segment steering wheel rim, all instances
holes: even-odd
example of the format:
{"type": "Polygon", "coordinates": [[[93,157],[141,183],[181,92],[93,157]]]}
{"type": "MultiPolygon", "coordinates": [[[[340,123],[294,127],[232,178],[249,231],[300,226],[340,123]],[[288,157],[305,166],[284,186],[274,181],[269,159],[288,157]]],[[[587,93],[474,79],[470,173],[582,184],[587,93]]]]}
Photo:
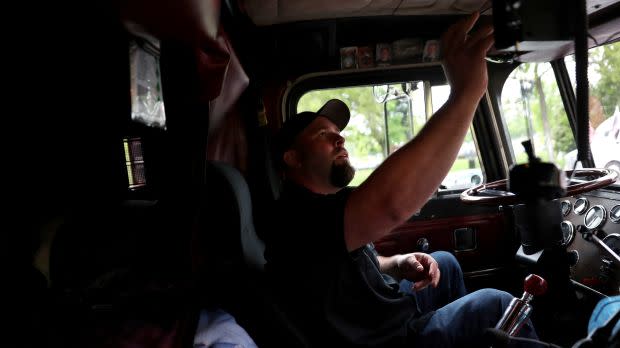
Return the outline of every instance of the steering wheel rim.
{"type": "MultiPolygon", "coordinates": [[[[489,183],[484,183],[466,190],[460,194],[461,201],[467,204],[484,205],[512,205],[522,203],[522,198],[516,194],[506,191],[507,183],[507,178],[489,183]],[[493,190],[493,196],[480,196],[480,192],[493,190]]],[[[596,178],[585,182],[571,185],[567,187],[565,197],[577,195],[610,185],[618,179],[619,174],[615,170],[600,168],[587,168],[585,169],[570,170],[565,172],[567,177],[571,177],[574,171],[575,176],[596,176],[596,178]]]]}

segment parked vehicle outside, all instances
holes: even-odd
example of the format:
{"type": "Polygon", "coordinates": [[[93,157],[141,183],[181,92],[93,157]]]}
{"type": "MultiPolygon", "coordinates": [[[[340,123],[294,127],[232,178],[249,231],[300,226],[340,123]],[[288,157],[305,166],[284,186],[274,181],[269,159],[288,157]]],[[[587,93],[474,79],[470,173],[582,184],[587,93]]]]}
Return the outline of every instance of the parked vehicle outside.
{"type": "MultiPolygon", "coordinates": [[[[590,146],[596,168],[597,167],[612,169],[620,172],[620,112],[617,106],[614,114],[601,123],[595,130],[591,131],[590,146]]],[[[566,154],[565,159],[565,169],[569,170],[572,169],[577,158],[577,151],[576,149],[566,154]]],[[[582,164],[578,163],[576,168],[582,168],[582,164]]]]}

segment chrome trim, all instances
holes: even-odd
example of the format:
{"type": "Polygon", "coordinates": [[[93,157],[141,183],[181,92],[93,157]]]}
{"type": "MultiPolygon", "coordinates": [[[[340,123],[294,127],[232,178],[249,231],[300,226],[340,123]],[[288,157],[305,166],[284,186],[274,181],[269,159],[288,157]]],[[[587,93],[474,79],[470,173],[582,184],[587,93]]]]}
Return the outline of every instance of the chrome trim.
{"type": "MultiPolygon", "coordinates": [[[[565,214],[564,212],[563,212],[563,216],[565,216],[569,215],[573,208],[573,207],[572,203],[568,200],[565,200],[561,202],[561,207],[562,207],[566,204],[568,204],[568,209],[565,214]]],[[[561,210],[563,211],[563,209],[561,210]]]]}
{"type": "Polygon", "coordinates": [[[569,254],[571,254],[575,255],[575,259],[574,263],[570,265],[570,267],[574,267],[579,263],[580,257],[579,251],[575,249],[569,251],[569,254]]]}
{"type": "Polygon", "coordinates": [[[606,221],[607,217],[607,212],[605,208],[601,205],[595,205],[591,207],[586,211],[586,212],[583,219],[585,227],[586,227],[591,230],[596,229],[604,225],[606,221]],[[600,222],[594,226],[589,226],[586,220],[586,219],[590,213],[594,211],[596,209],[600,209],[602,212],[602,218],[600,222]]]}
{"type": "Polygon", "coordinates": [[[613,210],[617,208],[619,211],[620,209],[620,204],[619,204],[612,207],[609,212],[609,217],[612,222],[617,224],[620,223],[620,218],[614,218],[612,215],[613,210]]]}
{"type": "Polygon", "coordinates": [[[497,268],[492,268],[474,271],[466,272],[463,273],[464,277],[475,277],[489,275],[487,274],[498,272],[504,269],[504,267],[495,267],[497,268]]]}
{"type": "Polygon", "coordinates": [[[574,225],[569,221],[565,220],[561,222],[561,226],[565,225],[569,227],[569,236],[568,240],[564,239],[564,232],[562,229],[562,241],[561,245],[563,246],[567,246],[573,242],[575,235],[575,230],[574,225]]]}
{"type": "Polygon", "coordinates": [[[576,281],[572,279],[571,278],[571,283],[578,288],[592,293],[600,297],[601,298],[606,298],[607,296],[600,292],[594,289],[576,281]]]}
{"type": "Polygon", "coordinates": [[[581,197],[577,199],[573,205],[573,212],[578,215],[582,215],[588,211],[589,206],[589,202],[586,198],[582,197],[581,197]],[[584,205],[583,211],[577,211],[576,204],[581,201],[585,202],[585,207],[584,205]]]}
{"type": "Polygon", "coordinates": [[[620,233],[611,233],[607,235],[601,240],[604,242],[609,239],[612,239],[609,237],[615,238],[620,240],[620,233]]]}

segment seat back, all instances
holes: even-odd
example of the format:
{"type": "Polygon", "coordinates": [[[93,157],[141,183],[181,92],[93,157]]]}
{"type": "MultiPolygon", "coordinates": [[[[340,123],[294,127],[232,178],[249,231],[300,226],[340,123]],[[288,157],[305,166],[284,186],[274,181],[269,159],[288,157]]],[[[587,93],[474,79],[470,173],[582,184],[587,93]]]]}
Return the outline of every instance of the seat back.
{"type": "Polygon", "coordinates": [[[245,328],[259,346],[279,346],[302,347],[308,346],[304,337],[281,310],[265,282],[263,271],[265,263],[263,242],[258,236],[254,227],[251,196],[246,181],[238,170],[227,164],[219,162],[210,162],[207,166],[203,208],[193,237],[192,250],[196,281],[199,292],[205,299],[205,303],[223,308],[234,316],[241,326],[245,328]],[[215,303],[209,299],[217,299],[215,303]]]}
{"type": "Polygon", "coordinates": [[[232,199],[231,205],[226,207],[219,207],[218,211],[225,214],[222,218],[231,218],[239,221],[237,237],[232,238],[240,238],[241,253],[246,265],[250,268],[259,271],[264,270],[265,261],[264,254],[264,242],[258,237],[254,227],[251,198],[248,186],[245,180],[239,172],[232,167],[221,162],[211,162],[211,168],[207,175],[208,183],[211,187],[211,189],[220,192],[212,192],[219,197],[230,196],[232,199]]]}
{"type": "Polygon", "coordinates": [[[218,279],[224,282],[234,282],[238,276],[253,271],[263,271],[265,260],[263,255],[264,249],[264,244],[258,237],[254,228],[251,199],[249,190],[245,180],[236,169],[222,162],[208,162],[206,172],[206,186],[204,190],[202,209],[192,243],[192,255],[197,281],[210,288],[214,285],[209,283],[209,279],[218,279]]]}

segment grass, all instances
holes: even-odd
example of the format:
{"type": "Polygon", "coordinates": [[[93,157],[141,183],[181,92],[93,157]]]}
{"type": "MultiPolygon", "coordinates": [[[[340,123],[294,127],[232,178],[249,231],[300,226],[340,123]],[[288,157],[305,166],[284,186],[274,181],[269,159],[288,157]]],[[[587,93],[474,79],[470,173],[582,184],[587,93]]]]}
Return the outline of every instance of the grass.
{"type": "Polygon", "coordinates": [[[459,158],[461,159],[456,159],[450,171],[456,171],[460,170],[476,168],[479,167],[477,162],[476,159],[473,159],[473,166],[470,166],[470,159],[466,158],[459,158]]]}

